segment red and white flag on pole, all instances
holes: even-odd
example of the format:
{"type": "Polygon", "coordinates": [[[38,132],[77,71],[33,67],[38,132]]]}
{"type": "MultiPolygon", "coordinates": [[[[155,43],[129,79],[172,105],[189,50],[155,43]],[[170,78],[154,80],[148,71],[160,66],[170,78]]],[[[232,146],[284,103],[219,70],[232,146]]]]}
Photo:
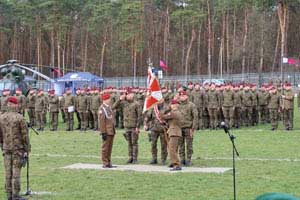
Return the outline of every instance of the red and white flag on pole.
{"type": "Polygon", "coordinates": [[[147,90],[147,92],[144,105],[143,113],[151,109],[152,108],[154,108],[157,118],[159,113],[156,112],[158,112],[157,105],[163,102],[163,98],[161,90],[158,79],[152,71],[151,67],[149,67],[148,70],[147,90]]]}

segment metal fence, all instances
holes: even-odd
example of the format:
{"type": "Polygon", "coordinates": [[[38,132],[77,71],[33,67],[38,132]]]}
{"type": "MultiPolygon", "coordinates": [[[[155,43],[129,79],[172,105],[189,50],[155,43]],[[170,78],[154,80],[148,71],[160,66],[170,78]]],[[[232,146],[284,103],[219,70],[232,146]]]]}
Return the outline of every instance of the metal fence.
{"type": "MultiPolygon", "coordinates": [[[[268,83],[271,81],[275,82],[282,80],[282,74],[275,72],[277,73],[265,73],[257,74],[259,73],[237,74],[219,76],[215,75],[210,76],[206,75],[200,75],[178,76],[166,76],[159,80],[162,85],[167,82],[178,82],[184,85],[191,81],[191,82],[196,83],[202,83],[206,80],[217,79],[223,79],[227,82],[237,83],[244,82],[261,85],[261,84],[268,83]]],[[[110,77],[104,78],[104,87],[108,86],[119,87],[146,87],[147,76],[143,77],[110,77]]],[[[288,81],[294,86],[298,86],[300,83],[300,72],[287,72],[283,74],[283,82],[288,81]]]]}

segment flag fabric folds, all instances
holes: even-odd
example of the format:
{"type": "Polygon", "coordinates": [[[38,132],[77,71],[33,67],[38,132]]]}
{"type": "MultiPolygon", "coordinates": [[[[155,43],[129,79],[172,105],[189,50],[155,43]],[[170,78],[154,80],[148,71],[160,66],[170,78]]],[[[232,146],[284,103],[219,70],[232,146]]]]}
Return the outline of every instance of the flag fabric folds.
{"type": "Polygon", "coordinates": [[[147,92],[144,104],[143,113],[151,109],[152,108],[157,107],[155,108],[155,112],[156,116],[158,113],[159,115],[157,105],[163,102],[163,98],[161,90],[158,79],[152,71],[151,67],[149,67],[148,70],[147,88],[147,92]]]}

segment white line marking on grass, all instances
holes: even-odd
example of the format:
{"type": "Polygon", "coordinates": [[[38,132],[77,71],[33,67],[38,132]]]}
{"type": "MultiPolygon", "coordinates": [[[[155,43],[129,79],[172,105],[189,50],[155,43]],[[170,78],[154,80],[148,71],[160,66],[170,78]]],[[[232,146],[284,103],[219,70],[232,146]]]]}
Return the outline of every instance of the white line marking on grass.
{"type": "Polygon", "coordinates": [[[183,173],[224,173],[227,171],[231,170],[232,168],[211,167],[209,168],[192,167],[184,168],[183,167],[181,171],[170,171],[170,168],[169,168],[165,166],[142,165],[116,165],[115,168],[103,168],[102,165],[96,164],[89,164],[77,163],[75,164],[63,167],[63,169],[70,169],[81,170],[85,169],[112,171],[125,171],[146,172],[151,172],[170,173],[174,173],[178,172],[183,173]]]}
{"type": "MultiPolygon", "coordinates": [[[[284,162],[300,162],[300,159],[296,158],[295,159],[289,158],[258,158],[256,157],[250,158],[244,157],[246,158],[237,158],[237,160],[242,161],[265,161],[284,162]]],[[[76,155],[58,154],[31,154],[32,156],[43,157],[64,157],[83,158],[95,158],[99,159],[100,157],[101,156],[93,155],[76,155]]],[[[232,158],[230,157],[196,157],[196,159],[205,160],[232,160],[232,158]]],[[[113,156],[112,159],[128,159],[128,157],[124,156],[113,156]]],[[[141,159],[151,159],[151,157],[138,157],[141,159]]]]}

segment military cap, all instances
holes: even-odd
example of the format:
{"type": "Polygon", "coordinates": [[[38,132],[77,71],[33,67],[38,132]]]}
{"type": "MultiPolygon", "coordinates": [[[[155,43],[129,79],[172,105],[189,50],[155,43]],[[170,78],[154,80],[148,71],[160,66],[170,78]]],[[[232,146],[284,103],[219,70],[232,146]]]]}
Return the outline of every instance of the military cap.
{"type": "Polygon", "coordinates": [[[103,93],[105,94],[101,95],[101,99],[104,100],[108,100],[110,98],[110,94],[108,93],[103,93]]]}
{"type": "Polygon", "coordinates": [[[178,101],[174,99],[172,99],[170,103],[172,104],[170,105],[178,104],[178,101]]]}
{"type": "Polygon", "coordinates": [[[18,99],[15,97],[9,97],[7,100],[7,102],[15,104],[18,104],[18,99]]]}

